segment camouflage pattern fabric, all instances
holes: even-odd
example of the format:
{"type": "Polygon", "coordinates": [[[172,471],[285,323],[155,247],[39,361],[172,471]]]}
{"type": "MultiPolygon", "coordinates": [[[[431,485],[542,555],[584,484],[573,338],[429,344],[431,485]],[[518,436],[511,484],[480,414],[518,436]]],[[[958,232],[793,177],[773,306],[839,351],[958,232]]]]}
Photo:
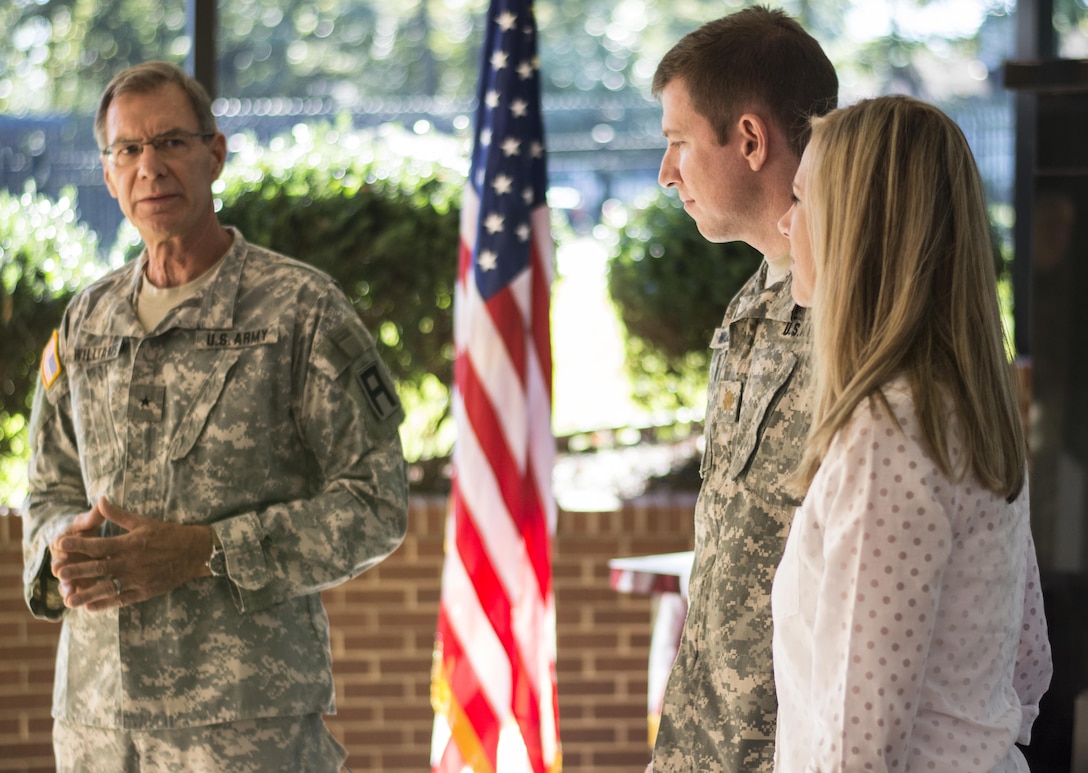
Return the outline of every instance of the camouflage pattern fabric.
{"type": "Polygon", "coordinates": [[[318,593],[380,562],[400,544],[406,529],[408,484],[397,428],[404,414],[373,342],[345,295],[328,276],[306,265],[250,244],[235,230],[233,245],[212,281],[144,334],[134,307],[145,257],[119,269],[80,293],[67,309],[59,334],[60,374],[48,389],[39,382],[31,422],[30,494],[24,530],[24,594],[34,616],[63,621],[55,673],[54,718],[93,727],[136,729],[180,728],[256,718],[333,712],[334,705],[327,618],[318,593]],[[102,495],[132,513],[185,524],[212,524],[225,550],[228,576],[195,578],[163,596],[104,612],[64,609],[49,567],[48,543],[102,495]]]}
{"type": "Polygon", "coordinates": [[[810,422],[810,401],[807,387],[810,343],[803,310],[792,301],[789,278],[764,290],[766,262],[729,305],[722,326],[715,332],[708,396],[706,441],[701,470],[703,481],[695,512],[695,553],[689,588],[689,608],[678,653],[667,683],[660,728],[654,745],[654,772],[695,771],[702,773],[770,773],[773,769],[776,705],[772,658],[771,585],[799,499],[788,493],[787,483],[796,466],[810,422]]]}
{"type": "Polygon", "coordinates": [[[57,720],[54,724],[53,738],[58,773],[127,773],[141,770],[168,773],[208,773],[212,771],[235,773],[334,773],[342,769],[347,753],[330,733],[319,714],[302,717],[259,719],[202,727],[144,731],[111,730],[74,725],[57,720]]]}

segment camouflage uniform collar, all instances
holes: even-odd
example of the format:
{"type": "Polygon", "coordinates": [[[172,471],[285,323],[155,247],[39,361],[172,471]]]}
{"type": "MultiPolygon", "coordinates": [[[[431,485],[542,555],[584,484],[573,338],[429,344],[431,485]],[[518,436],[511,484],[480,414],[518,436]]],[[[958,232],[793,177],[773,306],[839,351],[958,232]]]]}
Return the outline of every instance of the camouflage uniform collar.
{"type": "MultiPolygon", "coordinates": [[[[215,279],[193,298],[199,303],[185,301],[168,315],[169,326],[190,329],[226,329],[232,326],[236,299],[249,245],[237,229],[227,226],[233,237],[233,241],[222,261],[215,279]]],[[[148,259],[146,249],[139,257],[117,271],[112,277],[103,280],[111,285],[103,294],[102,299],[88,316],[83,325],[87,331],[97,335],[140,338],[146,335],[138,319],[136,305],[145,266],[148,259]]]]}
{"type": "Polygon", "coordinates": [[[176,315],[173,326],[196,329],[226,329],[232,327],[236,300],[248,249],[248,244],[239,230],[230,226],[226,226],[233,238],[231,246],[222,260],[216,276],[208,286],[196,296],[201,301],[199,306],[184,304],[175,309],[176,315]]]}
{"type": "Polygon", "coordinates": [[[804,311],[803,307],[798,306],[793,299],[791,291],[792,281],[792,274],[787,274],[784,279],[768,288],[768,291],[778,290],[769,304],[767,316],[771,319],[784,322],[800,318],[804,311]]]}
{"type": "MultiPolygon", "coordinates": [[[[222,330],[233,326],[234,308],[249,246],[241,232],[231,226],[225,227],[235,237],[223,260],[216,278],[193,298],[199,303],[184,302],[170,313],[170,327],[177,328],[222,330]]],[[[101,302],[95,305],[83,323],[83,330],[98,335],[115,335],[124,338],[143,338],[145,332],[136,315],[136,300],[147,263],[147,249],[135,260],[131,261],[102,281],[101,302]]]]}
{"type": "MultiPolygon", "coordinates": [[[[86,331],[96,335],[126,337],[142,337],[144,333],[136,312],[136,300],[139,290],[145,257],[142,253],[139,259],[131,261],[104,279],[99,287],[101,301],[94,304],[81,326],[86,331]]],[[[89,291],[97,295],[96,288],[91,287],[89,291]]]]}
{"type": "Polygon", "coordinates": [[[753,318],[760,319],[767,319],[784,322],[803,319],[804,309],[796,304],[792,298],[791,289],[792,276],[788,274],[780,281],[765,287],[768,265],[765,259],[757,271],[737,296],[732,316],[733,319],[753,318]]]}

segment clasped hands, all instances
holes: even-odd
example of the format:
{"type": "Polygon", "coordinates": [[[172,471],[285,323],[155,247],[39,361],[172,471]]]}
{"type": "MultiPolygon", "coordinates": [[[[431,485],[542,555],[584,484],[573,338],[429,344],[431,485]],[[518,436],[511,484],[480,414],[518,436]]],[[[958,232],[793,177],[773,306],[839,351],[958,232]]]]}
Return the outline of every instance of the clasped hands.
{"type": "Polygon", "coordinates": [[[59,580],[59,590],[66,607],[98,611],[143,601],[169,592],[192,578],[211,574],[205,563],[212,550],[211,530],[206,526],[163,522],[123,510],[102,497],[90,510],[81,514],[50,545],[52,574],[59,580]],[[109,537],[101,537],[101,527],[107,520],[120,527],[127,533],[109,537]]]}

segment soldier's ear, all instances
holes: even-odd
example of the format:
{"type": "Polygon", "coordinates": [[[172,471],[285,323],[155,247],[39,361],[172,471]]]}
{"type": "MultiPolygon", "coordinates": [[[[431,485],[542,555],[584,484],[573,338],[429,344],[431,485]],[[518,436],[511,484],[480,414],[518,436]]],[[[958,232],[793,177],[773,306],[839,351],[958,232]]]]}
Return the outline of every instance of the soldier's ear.
{"type": "Polygon", "coordinates": [[[117,190],[112,179],[110,163],[103,163],[103,179],[110,194],[114,199],[118,198],[117,190]]]}
{"type": "Polygon", "coordinates": [[[209,141],[210,148],[213,156],[216,160],[216,165],[214,169],[214,175],[213,179],[218,179],[224,167],[227,154],[227,149],[225,136],[221,132],[217,132],[209,141]]]}
{"type": "Polygon", "coordinates": [[[740,144],[740,149],[751,170],[758,172],[766,163],[769,151],[769,141],[770,137],[769,126],[762,117],[754,113],[745,113],[740,116],[735,125],[734,135],[740,144]]]}

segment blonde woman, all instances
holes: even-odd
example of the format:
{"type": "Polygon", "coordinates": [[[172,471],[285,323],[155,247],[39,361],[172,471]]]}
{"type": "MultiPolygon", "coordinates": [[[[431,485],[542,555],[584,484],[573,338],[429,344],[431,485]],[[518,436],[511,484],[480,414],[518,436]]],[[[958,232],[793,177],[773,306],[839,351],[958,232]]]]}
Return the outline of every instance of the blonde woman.
{"type": "Polygon", "coordinates": [[[862,102],[813,121],[813,135],[794,180],[794,203],[778,224],[791,243],[794,299],[812,308],[814,416],[797,477],[807,493],[795,517],[772,589],[774,666],[780,709],[776,742],[776,770],[786,773],[849,771],[1028,771],[1016,742],[1026,743],[1052,670],[1029,520],[1024,437],[1004,348],[982,186],[966,140],[956,124],[934,107],[907,97],[885,97],[862,102]]]}

